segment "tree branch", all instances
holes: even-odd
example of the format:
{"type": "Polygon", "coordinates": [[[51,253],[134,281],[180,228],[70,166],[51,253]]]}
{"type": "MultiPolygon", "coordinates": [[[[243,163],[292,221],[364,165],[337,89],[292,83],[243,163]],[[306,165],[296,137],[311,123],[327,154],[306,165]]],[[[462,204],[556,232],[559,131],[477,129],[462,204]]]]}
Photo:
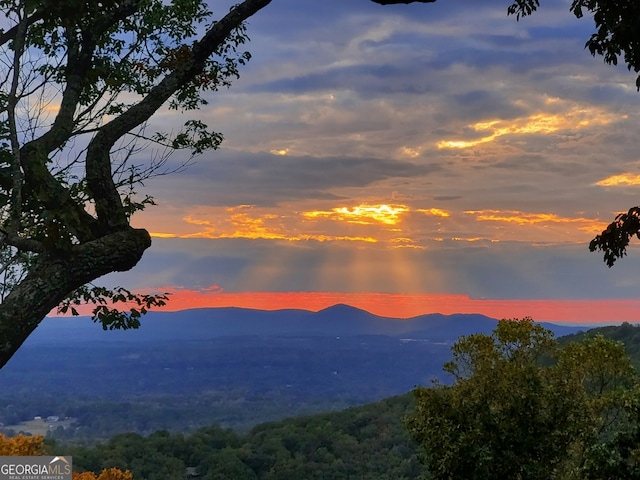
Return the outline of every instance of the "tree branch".
{"type": "Polygon", "coordinates": [[[41,242],[28,238],[21,237],[16,234],[11,233],[7,232],[1,232],[4,236],[3,243],[7,245],[13,246],[23,251],[27,251],[37,253],[44,253],[45,249],[41,242]]]}
{"type": "Polygon", "coordinates": [[[630,241],[633,236],[640,238],[640,207],[633,207],[626,213],[619,214],[615,219],[602,233],[598,235],[590,242],[589,249],[592,252],[599,250],[604,252],[603,258],[608,267],[612,267],[617,259],[621,258],[626,255],[626,249],[630,241]]]}
{"type": "MultiPolygon", "coordinates": [[[[18,33],[19,28],[19,24],[0,34],[0,47],[10,41],[15,40],[18,33]]],[[[44,14],[40,11],[37,11],[27,18],[25,22],[27,27],[44,18],[44,14]]]]}
{"type": "Polygon", "coordinates": [[[70,292],[103,275],[115,271],[125,271],[131,269],[139,260],[151,243],[150,235],[145,230],[129,228],[80,245],[74,246],[67,256],[54,256],[40,255],[24,280],[20,282],[3,301],[0,310],[0,369],[6,363],[49,312],[63,301],[70,292]]]}
{"type": "Polygon", "coordinates": [[[14,53],[13,60],[11,84],[7,101],[7,123],[11,148],[11,176],[12,180],[10,218],[9,227],[11,231],[15,232],[19,230],[22,211],[22,193],[23,175],[20,163],[20,144],[18,136],[16,120],[16,110],[18,102],[18,89],[22,64],[21,60],[26,43],[27,23],[27,18],[20,18],[16,28],[15,37],[13,41],[13,47],[14,53]]]}
{"type": "Polygon", "coordinates": [[[90,29],[81,32],[82,41],[76,37],[75,27],[71,25],[65,29],[68,43],[67,62],[65,70],[66,85],[58,113],[50,130],[37,139],[24,145],[21,152],[21,161],[25,174],[25,179],[32,191],[45,207],[54,212],[62,210],[66,212],[66,217],[63,222],[81,242],[100,236],[104,231],[100,229],[98,222],[79,205],[72,199],[66,188],[59,183],[46,166],[50,153],[63,145],[73,134],[75,125],[74,118],[81,94],[87,83],[87,74],[92,67],[92,60],[96,46],[96,40],[113,26],[138,10],[141,0],[130,0],[125,2],[110,15],[106,14],[95,21],[90,29]]]}
{"type": "Polygon", "coordinates": [[[105,15],[99,18],[92,24],[90,29],[81,30],[82,41],[76,38],[75,25],[71,25],[66,28],[66,33],[68,45],[67,64],[65,71],[66,86],[62,98],[58,113],[50,130],[41,136],[39,140],[42,146],[48,153],[58,148],[71,137],[75,125],[74,118],[81,94],[87,83],[87,73],[91,70],[93,56],[95,52],[97,39],[107,31],[119,22],[136,12],[139,7],[140,0],[133,0],[125,3],[121,6],[111,15],[105,15]]]}
{"type": "Polygon", "coordinates": [[[105,228],[123,227],[128,222],[117,190],[113,181],[109,153],[115,142],[128,132],[144,123],[174,94],[198,75],[205,66],[206,62],[225,41],[232,32],[248,18],[269,4],[272,0],[246,0],[234,8],[218,22],[214,23],[201,39],[195,43],[182,64],[168,74],[139,102],[108,123],[101,127],[89,144],[86,160],[86,175],[88,186],[95,201],[96,212],[99,220],[105,228]]]}

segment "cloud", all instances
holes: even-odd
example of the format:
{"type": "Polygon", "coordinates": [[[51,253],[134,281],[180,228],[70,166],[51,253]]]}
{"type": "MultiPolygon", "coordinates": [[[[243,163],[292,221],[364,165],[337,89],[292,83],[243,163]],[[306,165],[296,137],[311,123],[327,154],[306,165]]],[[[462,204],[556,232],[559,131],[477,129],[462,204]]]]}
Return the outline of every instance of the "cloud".
{"type": "MultiPolygon", "coordinates": [[[[598,109],[573,106],[565,109],[562,114],[548,113],[536,113],[523,118],[511,119],[498,119],[475,123],[469,126],[474,138],[463,140],[442,140],[437,143],[437,148],[470,148],[485,143],[492,142],[504,136],[513,135],[531,135],[555,133],[563,130],[574,131],[589,127],[606,125],[620,117],[598,109]]],[[[561,100],[549,98],[546,103],[553,105],[561,100]]]]}
{"type": "Polygon", "coordinates": [[[412,162],[378,158],[318,157],[225,151],[212,153],[210,159],[201,159],[181,175],[161,177],[150,183],[150,191],[160,192],[159,201],[171,198],[172,204],[176,203],[218,206],[245,204],[272,206],[280,203],[304,199],[336,200],[341,198],[340,189],[352,187],[364,187],[393,178],[417,178],[426,176],[440,169],[436,164],[417,164],[412,162]]]}
{"type": "Polygon", "coordinates": [[[608,187],[615,186],[636,186],[640,185],[640,174],[624,173],[610,176],[597,182],[596,181],[596,185],[608,187]]]}
{"type": "Polygon", "coordinates": [[[316,92],[328,92],[347,89],[357,92],[361,96],[390,93],[424,94],[434,89],[420,79],[425,74],[424,66],[417,63],[391,66],[387,65],[361,65],[333,66],[324,71],[307,73],[293,78],[285,78],[271,81],[257,86],[254,91],[290,94],[316,92]]]}
{"type": "Polygon", "coordinates": [[[417,209],[416,211],[420,213],[422,213],[426,215],[445,218],[450,217],[450,212],[437,208],[431,208],[427,209],[417,209]]]}
{"type": "Polygon", "coordinates": [[[606,225],[593,219],[589,219],[578,217],[562,217],[553,213],[532,213],[510,210],[505,211],[495,210],[483,210],[479,211],[466,211],[465,213],[474,216],[478,221],[482,221],[512,223],[519,225],[547,224],[551,223],[562,224],[577,224],[581,225],[579,228],[597,232],[601,231],[606,225]]]}
{"type": "Polygon", "coordinates": [[[152,237],[161,238],[186,238],[271,240],[276,241],[281,240],[293,242],[314,240],[320,242],[330,242],[339,241],[376,243],[377,239],[370,236],[346,235],[334,235],[327,233],[301,231],[299,227],[284,216],[271,213],[259,212],[254,211],[254,205],[242,205],[235,207],[230,207],[206,216],[211,218],[202,218],[202,212],[198,217],[187,216],[182,219],[188,226],[193,227],[187,232],[150,232],[152,237]]]}

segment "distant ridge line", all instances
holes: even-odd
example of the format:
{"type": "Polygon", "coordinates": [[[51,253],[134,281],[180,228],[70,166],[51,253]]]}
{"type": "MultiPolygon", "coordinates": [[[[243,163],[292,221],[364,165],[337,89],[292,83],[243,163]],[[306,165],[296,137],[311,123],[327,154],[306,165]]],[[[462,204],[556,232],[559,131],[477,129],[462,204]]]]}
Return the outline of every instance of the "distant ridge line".
{"type": "MultiPolygon", "coordinates": [[[[200,341],[209,338],[252,335],[265,336],[288,336],[293,335],[320,336],[344,336],[379,335],[440,341],[454,341],[460,336],[475,333],[491,333],[498,320],[482,314],[459,313],[446,315],[438,313],[429,313],[408,318],[383,317],[346,304],[336,304],[316,312],[303,309],[262,310],[239,307],[217,307],[188,309],[174,312],[159,311],[150,312],[143,318],[141,327],[137,330],[117,331],[104,331],[87,317],[47,317],[29,339],[27,344],[73,344],[79,342],[146,342],[200,341]]],[[[543,325],[559,336],[578,332],[586,327],[567,327],[545,323],[543,325]]]]}

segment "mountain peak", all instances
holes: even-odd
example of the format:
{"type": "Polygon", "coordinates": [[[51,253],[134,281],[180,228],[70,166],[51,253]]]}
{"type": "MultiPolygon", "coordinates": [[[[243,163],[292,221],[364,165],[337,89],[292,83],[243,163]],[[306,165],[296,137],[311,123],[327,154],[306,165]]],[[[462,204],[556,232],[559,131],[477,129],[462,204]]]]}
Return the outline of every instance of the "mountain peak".
{"type": "Polygon", "coordinates": [[[318,311],[318,313],[333,313],[331,314],[340,313],[356,313],[354,312],[370,314],[370,312],[347,304],[339,303],[334,305],[333,305],[318,311]]]}

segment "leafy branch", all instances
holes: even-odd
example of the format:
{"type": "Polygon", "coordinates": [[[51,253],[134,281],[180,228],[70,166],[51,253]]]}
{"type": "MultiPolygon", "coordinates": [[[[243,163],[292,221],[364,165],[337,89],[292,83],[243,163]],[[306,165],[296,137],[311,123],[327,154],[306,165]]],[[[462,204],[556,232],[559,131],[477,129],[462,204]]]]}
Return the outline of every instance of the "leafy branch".
{"type": "Polygon", "coordinates": [[[604,252],[604,260],[609,267],[613,266],[616,260],[626,255],[626,249],[629,244],[632,237],[635,236],[640,240],[640,207],[633,207],[626,213],[622,213],[616,216],[615,220],[600,234],[595,237],[589,244],[589,250],[592,252],[599,250],[604,252]]]}
{"type": "Polygon", "coordinates": [[[140,325],[140,317],[148,312],[150,308],[166,306],[170,293],[154,294],[140,294],[134,293],[123,287],[110,288],[88,284],[77,289],[58,306],[57,311],[60,314],[70,313],[74,316],[80,316],[77,307],[84,304],[95,304],[91,317],[93,321],[102,325],[103,330],[130,329],[137,329],[140,325]],[[124,304],[125,309],[119,309],[112,306],[116,304],[124,304]]]}

